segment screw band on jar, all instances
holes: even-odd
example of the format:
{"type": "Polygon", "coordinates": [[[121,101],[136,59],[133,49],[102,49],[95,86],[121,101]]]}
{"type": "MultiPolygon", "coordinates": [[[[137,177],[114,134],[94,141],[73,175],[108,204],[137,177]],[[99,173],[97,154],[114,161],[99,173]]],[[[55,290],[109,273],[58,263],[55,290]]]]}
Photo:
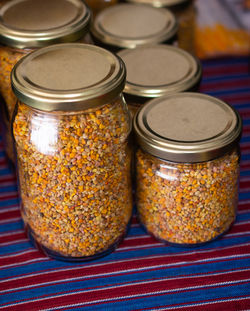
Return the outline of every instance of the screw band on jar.
{"type": "Polygon", "coordinates": [[[240,158],[239,145],[242,129],[242,123],[239,114],[227,104],[213,97],[202,94],[185,92],[152,100],[139,110],[134,119],[134,128],[139,147],[136,156],[137,187],[136,202],[140,221],[152,235],[161,240],[179,245],[193,245],[202,244],[217,238],[228,230],[235,219],[237,210],[238,194],[239,162],[240,158]]]}
{"type": "Polygon", "coordinates": [[[154,44],[166,42],[173,42],[175,38],[178,26],[176,19],[172,12],[166,9],[158,9],[145,5],[141,5],[124,3],[120,3],[105,9],[98,13],[91,27],[91,33],[96,44],[104,47],[115,52],[123,48],[133,48],[150,44],[154,44]]]}

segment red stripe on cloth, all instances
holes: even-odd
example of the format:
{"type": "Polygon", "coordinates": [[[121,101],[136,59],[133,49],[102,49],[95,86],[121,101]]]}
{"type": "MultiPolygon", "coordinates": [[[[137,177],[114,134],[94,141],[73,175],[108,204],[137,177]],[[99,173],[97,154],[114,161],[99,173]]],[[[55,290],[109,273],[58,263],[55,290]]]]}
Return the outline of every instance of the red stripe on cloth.
{"type": "Polygon", "coordinates": [[[0,220],[4,220],[6,221],[10,220],[14,218],[14,219],[19,218],[21,217],[20,210],[18,209],[16,210],[11,210],[4,212],[0,213],[0,220]]]}
{"type": "Polygon", "coordinates": [[[47,258],[47,257],[36,249],[34,248],[29,249],[31,250],[27,250],[24,252],[23,253],[19,252],[12,254],[6,254],[6,256],[4,256],[0,257],[0,269],[10,265],[11,262],[14,266],[16,266],[21,263],[25,263],[28,260],[37,259],[42,257],[47,258]]]}
{"type": "Polygon", "coordinates": [[[250,125],[244,125],[243,128],[243,135],[250,135],[250,125]]]}
{"type": "Polygon", "coordinates": [[[1,184],[2,186],[2,182],[15,182],[16,184],[16,177],[13,175],[10,174],[6,175],[0,175],[0,178],[1,184]]]}
{"type": "Polygon", "coordinates": [[[224,94],[218,97],[228,103],[233,105],[235,101],[236,102],[239,104],[241,102],[247,104],[245,105],[249,105],[249,93],[243,94],[239,92],[240,93],[228,94],[229,95],[224,94]]]}
{"type": "Polygon", "coordinates": [[[3,243],[13,242],[17,241],[21,239],[26,239],[26,235],[24,231],[23,232],[15,233],[17,234],[12,234],[8,235],[0,236],[0,244],[3,243]]]}
{"type": "Polygon", "coordinates": [[[240,186],[238,187],[242,190],[247,189],[249,189],[250,185],[250,180],[240,180],[240,185],[239,183],[240,186]]]}
{"type": "Polygon", "coordinates": [[[151,297],[155,295],[170,295],[174,293],[187,292],[194,292],[201,289],[208,288],[212,288],[214,289],[224,287],[231,285],[246,284],[250,281],[249,274],[243,271],[232,272],[228,272],[222,276],[220,274],[216,275],[207,275],[176,279],[172,280],[167,278],[151,282],[147,281],[132,283],[119,286],[115,285],[108,288],[102,288],[94,290],[91,287],[91,295],[87,295],[83,293],[89,293],[88,289],[77,292],[71,293],[70,292],[58,293],[54,296],[48,298],[48,295],[44,295],[33,301],[25,301],[21,302],[16,300],[17,306],[14,301],[11,307],[13,311],[18,310],[30,310],[31,307],[39,306],[39,308],[54,308],[62,306],[71,305],[73,300],[75,304],[83,303],[87,304],[107,301],[112,302],[118,299],[120,301],[126,299],[135,299],[145,297],[151,297]]]}
{"type": "MultiPolygon", "coordinates": [[[[147,257],[139,258],[134,258],[133,260],[127,261],[108,262],[104,264],[85,266],[81,266],[74,269],[70,269],[64,270],[43,272],[42,274],[34,275],[35,274],[24,275],[19,278],[0,281],[0,292],[4,290],[11,289],[16,289],[29,286],[36,286],[41,287],[43,283],[47,282],[49,277],[50,284],[59,282],[64,283],[80,279],[92,279],[111,274],[120,275],[135,273],[139,273],[145,271],[149,271],[165,269],[175,266],[187,266],[196,264],[197,266],[208,263],[215,262],[220,262],[232,260],[236,260],[237,256],[241,257],[241,255],[248,256],[250,259],[250,244],[246,244],[239,246],[231,247],[215,249],[203,251],[196,251],[188,253],[147,257]],[[231,256],[233,252],[234,256],[232,258],[231,256]]],[[[27,259],[27,254],[23,254],[24,260],[27,259]]],[[[36,253],[32,254],[35,258],[36,253]]]]}
{"type": "Polygon", "coordinates": [[[232,226],[230,230],[225,236],[226,237],[231,234],[238,233],[250,232],[250,221],[247,223],[242,223],[244,224],[238,223],[237,224],[237,225],[232,226]]]}
{"type": "MultiPolygon", "coordinates": [[[[249,74],[249,70],[247,65],[245,64],[219,65],[219,64],[215,66],[203,66],[203,76],[207,78],[213,76],[211,77],[222,76],[235,75],[239,74],[241,75],[245,73],[245,74],[249,74]]],[[[205,84],[207,83],[202,83],[205,84]]]]}
{"type": "Polygon", "coordinates": [[[5,193],[0,193],[0,201],[8,200],[11,199],[18,198],[18,194],[15,190],[15,192],[5,193]]]}
{"type": "Polygon", "coordinates": [[[244,201],[239,201],[238,206],[239,211],[241,211],[250,210],[250,200],[242,200],[244,201]]]}

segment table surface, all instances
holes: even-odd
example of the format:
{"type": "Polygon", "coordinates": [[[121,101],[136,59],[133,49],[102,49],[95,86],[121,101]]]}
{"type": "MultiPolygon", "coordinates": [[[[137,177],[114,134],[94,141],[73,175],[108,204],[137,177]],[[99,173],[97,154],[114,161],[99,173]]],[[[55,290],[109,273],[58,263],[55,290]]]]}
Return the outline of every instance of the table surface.
{"type": "Polygon", "coordinates": [[[123,310],[209,310],[213,311],[250,310],[250,59],[246,57],[235,57],[203,61],[203,78],[201,86],[201,92],[221,98],[238,110],[243,119],[243,135],[241,141],[241,165],[239,199],[237,220],[229,232],[219,239],[201,247],[191,248],[176,248],[162,243],[149,236],[140,226],[134,215],[128,234],[120,246],[111,254],[98,260],[82,263],[69,263],[48,258],[32,246],[25,235],[19,209],[16,178],[9,165],[4,153],[2,139],[0,141],[0,310],[123,310]]]}

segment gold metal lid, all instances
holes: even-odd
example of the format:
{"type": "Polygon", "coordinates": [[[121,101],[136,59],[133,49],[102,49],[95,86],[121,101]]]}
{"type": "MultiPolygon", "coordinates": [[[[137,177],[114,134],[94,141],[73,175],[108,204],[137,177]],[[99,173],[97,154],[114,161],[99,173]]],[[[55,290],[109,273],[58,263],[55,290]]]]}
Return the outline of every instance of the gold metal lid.
{"type": "Polygon", "coordinates": [[[5,4],[0,10],[0,42],[6,45],[21,48],[32,48],[46,46],[50,44],[65,42],[75,42],[84,36],[89,30],[89,26],[91,18],[91,10],[80,0],[13,0],[5,4]]]}
{"type": "Polygon", "coordinates": [[[11,74],[12,86],[14,93],[20,101],[32,107],[45,111],[77,111],[97,107],[108,103],[118,96],[122,91],[124,87],[126,76],[125,66],[123,62],[119,57],[104,49],[96,46],[78,43],[64,43],[50,46],[39,49],[22,58],[14,67],[11,74]]]}
{"type": "Polygon", "coordinates": [[[122,50],[117,53],[125,63],[127,72],[127,78],[124,90],[124,93],[142,97],[157,97],[178,92],[191,90],[200,82],[202,74],[202,67],[200,62],[190,54],[182,49],[173,46],[160,44],[162,45],[157,45],[140,47],[133,49],[126,49],[122,50]]]}
{"type": "Polygon", "coordinates": [[[208,95],[197,93],[184,92],[154,99],[145,104],[136,114],[133,125],[138,142],[142,149],[151,154],[160,158],[174,162],[201,162],[210,160],[221,156],[226,152],[232,149],[240,140],[242,129],[242,122],[238,113],[230,106],[224,102],[208,95]]]}
{"type": "Polygon", "coordinates": [[[164,42],[173,38],[177,31],[178,27],[176,17],[167,9],[158,9],[147,5],[133,4],[127,4],[122,3],[112,6],[103,10],[97,15],[91,28],[91,32],[96,39],[105,44],[112,45],[121,48],[136,48],[134,47],[150,44],[154,44],[164,42]]]}
{"type": "Polygon", "coordinates": [[[169,7],[182,4],[185,3],[190,2],[190,0],[127,0],[127,2],[135,3],[140,4],[147,4],[156,7],[160,8],[163,7],[169,7]]]}

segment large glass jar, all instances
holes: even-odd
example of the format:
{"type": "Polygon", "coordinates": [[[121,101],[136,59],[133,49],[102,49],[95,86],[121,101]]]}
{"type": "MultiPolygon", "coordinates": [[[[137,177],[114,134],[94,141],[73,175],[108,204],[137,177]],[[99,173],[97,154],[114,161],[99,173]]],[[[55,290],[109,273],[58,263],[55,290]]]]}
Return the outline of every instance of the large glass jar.
{"type": "Polygon", "coordinates": [[[142,47],[138,47],[134,49],[123,49],[116,54],[121,57],[126,66],[127,74],[126,82],[124,90],[124,97],[133,116],[138,109],[150,99],[179,92],[188,91],[198,91],[202,75],[202,66],[199,60],[189,53],[180,48],[169,45],[161,44],[156,44],[142,47]]]}
{"type": "Polygon", "coordinates": [[[9,158],[15,163],[15,157],[13,147],[13,142],[11,132],[11,120],[16,101],[16,98],[11,89],[10,74],[13,67],[20,58],[38,48],[56,43],[80,41],[86,43],[90,43],[89,26],[91,19],[91,13],[87,6],[80,0],[19,0],[13,0],[5,3],[0,10],[0,91],[3,101],[1,104],[5,129],[4,142],[6,152],[9,158]]]}
{"type": "Polygon", "coordinates": [[[223,101],[207,95],[195,93],[179,93],[179,94],[167,96],[150,101],[139,111],[134,119],[134,125],[139,145],[136,156],[136,170],[137,176],[136,199],[139,219],[148,232],[158,239],[175,245],[186,246],[199,245],[210,241],[224,234],[235,221],[237,208],[238,196],[239,161],[240,161],[239,144],[242,128],[242,123],[238,113],[223,101]]]}
{"type": "Polygon", "coordinates": [[[153,6],[153,7],[164,8],[164,7],[170,10],[174,14],[177,19],[178,23],[178,33],[177,31],[178,39],[178,43],[179,47],[184,49],[193,54],[195,54],[195,46],[194,42],[195,30],[196,15],[195,0],[125,0],[128,2],[142,4],[147,4],[153,6]]]}
{"type": "Polygon", "coordinates": [[[18,102],[13,121],[13,131],[17,153],[19,181],[22,206],[22,216],[29,235],[34,239],[43,251],[51,257],[72,261],[92,259],[111,252],[119,243],[126,233],[132,210],[130,170],[130,150],[127,139],[131,129],[131,121],[126,104],[121,94],[125,81],[125,67],[122,61],[110,52],[92,45],[74,44],[60,44],[40,49],[21,59],[15,66],[12,73],[12,84],[18,102]]]}
{"type": "Polygon", "coordinates": [[[91,27],[91,32],[94,43],[114,52],[124,48],[133,48],[150,44],[165,43],[171,43],[175,40],[178,27],[176,18],[170,10],[164,8],[162,9],[156,8],[146,5],[140,4],[120,3],[105,9],[98,13],[91,27]]]}

